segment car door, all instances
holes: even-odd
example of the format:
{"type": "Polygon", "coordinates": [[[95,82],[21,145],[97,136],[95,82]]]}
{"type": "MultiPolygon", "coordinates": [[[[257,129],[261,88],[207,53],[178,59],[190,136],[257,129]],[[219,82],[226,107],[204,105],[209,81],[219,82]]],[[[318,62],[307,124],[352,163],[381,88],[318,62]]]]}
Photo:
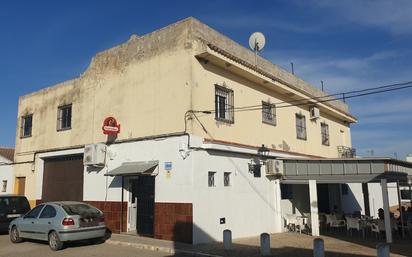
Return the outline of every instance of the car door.
{"type": "Polygon", "coordinates": [[[53,222],[56,217],[56,209],[51,205],[46,205],[43,209],[38,218],[35,222],[34,227],[35,232],[39,235],[40,239],[44,240],[48,240],[48,232],[53,228],[53,224],[55,224],[55,222],[53,222]]]}
{"type": "Polygon", "coordinates": [[[40,237],[36,232],[35,225],[36,227],[37,219],[41,211],[44,207],[44,205],[42,204],[37,206],[25,215],[21,221],[17,224],[21,237],[36,239],[39,239],[40,237]]]}

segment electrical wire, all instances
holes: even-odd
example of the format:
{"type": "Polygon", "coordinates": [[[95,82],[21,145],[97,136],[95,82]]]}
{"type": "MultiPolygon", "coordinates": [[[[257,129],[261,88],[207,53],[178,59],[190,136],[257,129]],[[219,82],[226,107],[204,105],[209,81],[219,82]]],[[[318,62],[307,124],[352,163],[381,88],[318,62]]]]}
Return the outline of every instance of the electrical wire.
{"type": "MultiPolygon", "coordinates": [[[[409,82],[397,83],[382,86],[364,89],[360,90],[348,91],[348,92],[332,94],[318,97],[314,97],[305,99],[290,101],[289,102],[285,101],[274,103],[273,104],[275,108],[283,108],[295,106],[313,105],[319,103],[329,102],[331,101],[344,100],[364,96],[375,94],[382,93],[404,89],[412,87],[412,81],[407,81],[409,82]],[[373,92],[367,92],[371,90],[373,92]],[[329,99],[323,99],[327,97],[329,99]]],[[[230,108],[234,112],[250,111],[257,110],[262,110],[263,108],[261,104],[259,105],[255,105],[238,107],[230,108]]],[[[215,114],[216,110],[207,110],[215,114]]]]}

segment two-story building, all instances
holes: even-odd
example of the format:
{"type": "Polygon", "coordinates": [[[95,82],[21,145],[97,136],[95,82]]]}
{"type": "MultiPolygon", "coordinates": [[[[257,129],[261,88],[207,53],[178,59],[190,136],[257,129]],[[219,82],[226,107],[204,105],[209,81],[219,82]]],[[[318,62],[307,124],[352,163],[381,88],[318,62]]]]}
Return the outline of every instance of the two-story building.
{"type": "Polygon", "coordinates": [[[40,201],[72,200],[89,202],[104,211],[108,227],[114,232],[134,231],[157,238],[196,243],[221,240],[223,229],[231,229],[235,238],[255,235],[265,232],[283,232],[282,210],[289,207],[281,199],[281,180],[275,176],[267,176],[262,162],[262,148],[266,158],[337,158],[351,152],[350,124],[356,122],[345,103],[327,96],[321,91],[283,69],[260,57],[255,58],[254,53],[195,19],[189,18],[142,36],[133,36],[125,43],[97,54],[85,72],[76,78],[21,97],[19,101],[15,162],[15,178],[25,180],[26,194],[32,205],[40,201]]]}

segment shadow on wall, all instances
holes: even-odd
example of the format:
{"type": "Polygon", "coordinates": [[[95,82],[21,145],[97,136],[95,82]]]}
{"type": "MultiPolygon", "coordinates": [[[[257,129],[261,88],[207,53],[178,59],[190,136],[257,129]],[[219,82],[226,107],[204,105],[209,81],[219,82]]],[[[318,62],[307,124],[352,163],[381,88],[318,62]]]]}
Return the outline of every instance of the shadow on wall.
{"type": "MultiPolygon", "coordinates": [[[[362,212],[362,208],[353,192],[349,186],[347,186],[347,194],[342,194],[342,211],[345,213],[351,213],[358,212],[362,212]]],[[[362,198],[363,200],[363,195],[362,198]]]]}

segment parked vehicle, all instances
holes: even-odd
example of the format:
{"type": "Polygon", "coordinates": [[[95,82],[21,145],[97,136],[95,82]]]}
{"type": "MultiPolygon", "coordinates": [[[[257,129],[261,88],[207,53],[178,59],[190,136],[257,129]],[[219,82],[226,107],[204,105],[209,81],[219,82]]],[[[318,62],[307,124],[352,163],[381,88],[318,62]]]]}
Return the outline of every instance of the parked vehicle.
{"type": "Polygon", "coordinates": [[[25,214],[29,211],[30,211],[30,206],[28,201],[26,197],[25,196],[9,195],[1,195],[0,198],[0,232],[4,232],[8,230],[10,222],[14,219],[19,217],[25,214]]]}
{"type": "Polygon", "coordinates": [[[80,202],[48,202],[37,206],[25,215],[12,221],[9,226],[10,232],[10,238],[11,242],[16,243],[22,242],[26,238],[48,241],[50,248],[55,251],[62,249],[65,242],[89,239],[93,241],[100,241],[104,238],[106,230],[103,213],[96,208],[88,204],[80,202]]]}

